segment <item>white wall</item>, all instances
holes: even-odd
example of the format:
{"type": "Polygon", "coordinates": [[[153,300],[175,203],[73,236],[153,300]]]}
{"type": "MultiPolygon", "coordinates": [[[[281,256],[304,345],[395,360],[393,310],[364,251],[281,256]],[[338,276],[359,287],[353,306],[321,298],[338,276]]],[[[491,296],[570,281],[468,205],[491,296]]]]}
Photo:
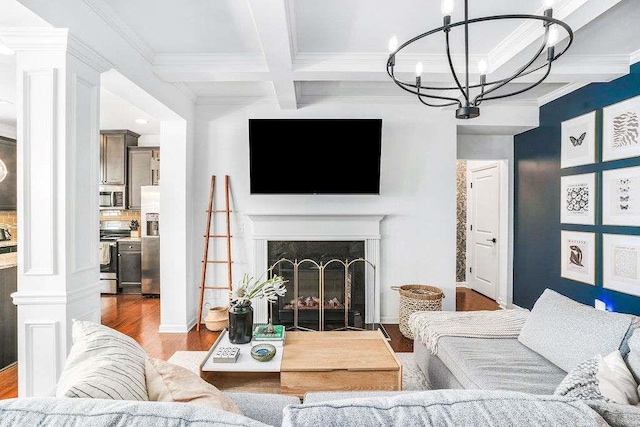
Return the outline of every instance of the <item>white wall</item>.
{"type": "Polygon", "coordinates": [[[509,135],[458,135],[457,160],[506,160],[508,172],[508,228],[507,283],[506,295],[499,296],[500,299],[504,300],[504,305],[510,307],[512,303],[513,287],[513,236],[514,232],[513,223],[514,201],[514,153],[513,136],[509,135]]]}
{"type": "MultiPolygon", "coordinates": [[[[296,110],[283,111],[272,105],[256,104],[250,106],[198,106],[196,112],[196,122],[193,199],[194,203],[192,251],[196,254],[203,252],[203,234],[206,224],[205,211],[208,199],[210,176],[215,173],[220,183],[216,190],[218,207],[224,205],[222,182],[225,174],[230,175],[232,202],[235,217],[232,222],[234,270],[234,283],[246,272],[259,275],[263,272],[252,272],[253,258],[251,239],[251,221],[245,216],[250,213],[289,214],[383,214],[381,250],[381,321],[391,323],[398,321],[398,295],[390,286],[415,283],[435,285],[445,291],[444,309],[455,310],[456,126],[451,113],[417,106],[320,104],[296,110]],[[383,118],[383,134],[381,177],[381,194],[377,196],[315,196],[309,195],[263,196],[249,195],[248,118],[383,118]]],[[[223,266],[217,272],[221,284],[225,283],[225,271],[223,266]]],[[[200,263],[193,264],[194,274],[200,274],[200,263]]],[[[300,135],[300,143],[304,146],[304,135],[300,135]]]]}

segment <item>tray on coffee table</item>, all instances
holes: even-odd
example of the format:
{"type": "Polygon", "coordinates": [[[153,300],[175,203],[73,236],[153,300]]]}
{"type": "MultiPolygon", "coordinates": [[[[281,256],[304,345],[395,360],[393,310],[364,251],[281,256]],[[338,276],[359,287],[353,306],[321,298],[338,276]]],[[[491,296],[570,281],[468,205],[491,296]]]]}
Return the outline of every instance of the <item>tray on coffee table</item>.
{"type": "Polygon", "coordinates": [[[200,372],[280,372],[284,348],[276,346],[276,354],[273,359],[265,362],[261,362],[254,359],[251,355],[251,349],[254,345],[266,343],[263,341],[253,341],[247,344],[233,344],[229,341],[227,329],[224,329],[207,354],[200,367],[200,372]],[[236,347],[241,349],[236,362],[223,363],[213,361],[213,357],[218,347],[236,347]]]}

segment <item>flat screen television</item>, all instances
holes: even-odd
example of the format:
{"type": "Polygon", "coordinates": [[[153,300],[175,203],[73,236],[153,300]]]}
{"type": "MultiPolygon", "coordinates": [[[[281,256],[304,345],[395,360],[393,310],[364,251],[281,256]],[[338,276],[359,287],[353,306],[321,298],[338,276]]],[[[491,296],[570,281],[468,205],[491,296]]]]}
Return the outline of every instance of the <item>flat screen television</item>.
{"type": "Polygon", "coordinates": [[[249,119],[250,177],[250,194],[380,194],[380,171],[382,119],[249,119]]]}

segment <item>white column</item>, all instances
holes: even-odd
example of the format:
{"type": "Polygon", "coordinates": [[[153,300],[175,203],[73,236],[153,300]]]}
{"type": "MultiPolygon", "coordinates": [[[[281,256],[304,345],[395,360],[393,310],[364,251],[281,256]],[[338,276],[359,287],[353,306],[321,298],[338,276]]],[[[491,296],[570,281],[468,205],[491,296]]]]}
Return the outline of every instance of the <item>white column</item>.
{"type": "Polygon", "coordinates": [[[71,325],[75,318],[100,322],[99,271],[99,206],[98,202],[99,162],[99,105],[100,73],[110,68],[110,64],[63,29],[30,29],[3,30],[0,38],[17,53],[17,135],[18,185],[18,291],[13,294],[13,301],[18,307],[18,368],[20,397],[41,395],[51,390],[62,371],[71,343],[71,325]]]}

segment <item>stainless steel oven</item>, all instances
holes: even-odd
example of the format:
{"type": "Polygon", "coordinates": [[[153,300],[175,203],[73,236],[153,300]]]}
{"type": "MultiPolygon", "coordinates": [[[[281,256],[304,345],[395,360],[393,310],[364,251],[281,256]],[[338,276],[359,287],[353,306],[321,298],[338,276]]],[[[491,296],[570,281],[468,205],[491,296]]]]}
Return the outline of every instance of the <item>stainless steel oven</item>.
{"type": "Polygon", "coordinates": [[[100,221],[100,272],[101,294],[114,294],[118,293],[118,259],[117,240],[130,235],[129,221],[100,221]]]}
{"type": "Polygon", "coordinates": [[[126,197],[126,186],[110,185],[102,185],[99,187],[100,201],[100,210],[117,209],[125,209],[126,197]]]}

